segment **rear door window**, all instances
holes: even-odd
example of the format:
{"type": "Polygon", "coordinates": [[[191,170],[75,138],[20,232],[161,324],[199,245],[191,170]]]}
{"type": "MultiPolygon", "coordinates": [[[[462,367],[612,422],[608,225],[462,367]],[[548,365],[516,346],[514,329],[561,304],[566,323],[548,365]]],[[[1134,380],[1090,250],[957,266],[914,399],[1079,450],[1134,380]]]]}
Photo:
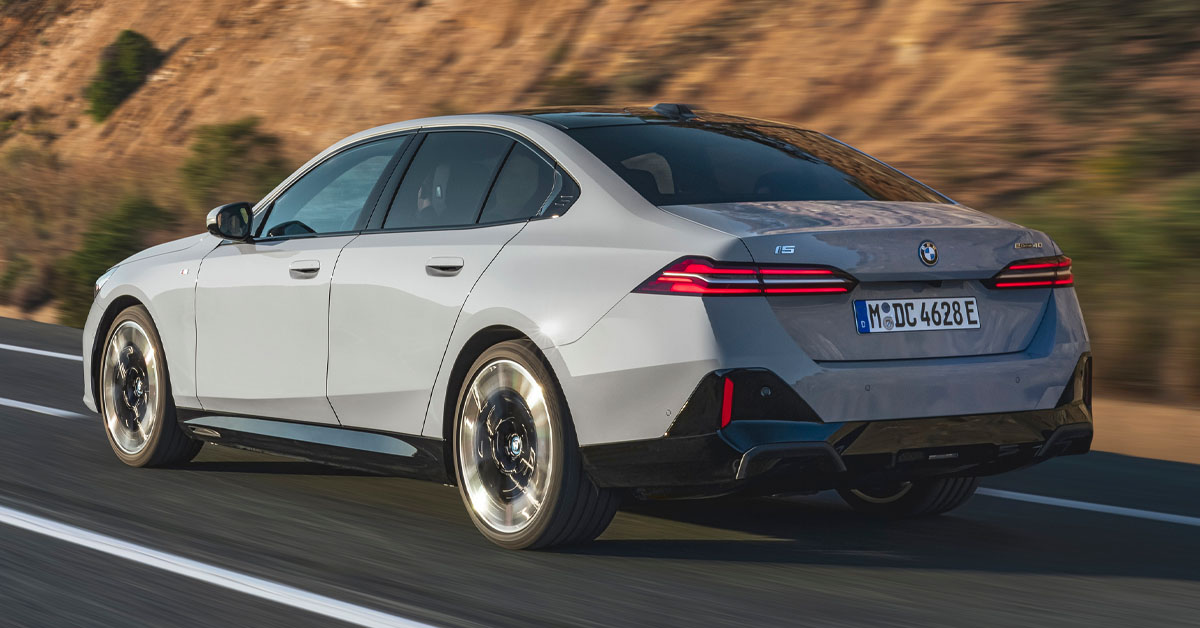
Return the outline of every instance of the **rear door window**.
{"type": "Polygon", "coordinates": [[[554,187],[555,171],[547,162],[527,147],[517,144],[505,162],[486,202],[479,223],[495,223],[532,218],[538,214],[547,202],[554,187]]]}
{"type": "Polygon", "coordinates": [[[513,140],[495,133],[465,131],[429,132],[415,155],[397,191],[383,226],[387,229],[421,229],[470,225],[476,222],[498,170],[514,144],[513,140]]]}

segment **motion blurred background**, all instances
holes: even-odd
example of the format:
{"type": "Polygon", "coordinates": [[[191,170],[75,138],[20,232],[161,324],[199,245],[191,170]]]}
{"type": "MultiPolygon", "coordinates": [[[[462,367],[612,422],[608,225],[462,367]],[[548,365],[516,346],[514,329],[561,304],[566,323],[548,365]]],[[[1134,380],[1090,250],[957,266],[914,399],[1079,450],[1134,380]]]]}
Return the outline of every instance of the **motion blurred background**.
{"type": "Polygon", "coordinates": [[[690,0],[686,2],[638,0],[256,0],[0,0],[0,315],[82,325],[95,278],[112,264],[144,246],[200,231],[206,210],[223,202],[257,199],[308,157],[345,135],[373,125],[429,115],[561,104],[697,103],[705,108],[779,120],[829,133],[899,167],[971,207],[1048,231],[1076,262],[1078,289],[1092,334],[1100,394],[1183,406],[1200,402],[1200,2],[1192,0],[1031,0],[1024,2],[949,0],[690,0]]]}

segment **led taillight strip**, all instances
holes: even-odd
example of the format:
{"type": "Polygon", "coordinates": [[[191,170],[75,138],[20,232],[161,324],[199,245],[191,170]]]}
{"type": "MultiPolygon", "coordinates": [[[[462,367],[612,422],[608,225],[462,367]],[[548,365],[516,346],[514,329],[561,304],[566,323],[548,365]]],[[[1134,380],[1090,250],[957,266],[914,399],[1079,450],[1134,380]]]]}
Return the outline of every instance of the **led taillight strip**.
{"type": "Polygon", "coordinates": [[[820,267],[788,267],[774,266],[762,267],[750,264],[721,263],[701,258],[684,258],[671,264],[639,286],[634,292],[682,294],[705,296],[845,293],[853,289],[857,282],[850,276],[835,269],[820,267]]]}
{"type": "Polygon", "coordinates": [[[1056,287],[1070,286],[1074,284],[1071,258],[1061,255],[1053,257],[1024,260],[1011,263],[989,280],[983,281],[987,287],[998,289],[1021,288],[1056,287]]]}

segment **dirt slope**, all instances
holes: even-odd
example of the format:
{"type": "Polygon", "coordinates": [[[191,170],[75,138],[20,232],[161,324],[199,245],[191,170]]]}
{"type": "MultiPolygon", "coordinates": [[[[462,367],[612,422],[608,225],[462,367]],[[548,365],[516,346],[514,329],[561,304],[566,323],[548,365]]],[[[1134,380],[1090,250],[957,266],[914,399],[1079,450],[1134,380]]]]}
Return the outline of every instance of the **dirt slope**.
{"type": "Polygon", "coordinates": [[[147,196],[174,218],[144,238],[147,244],[198,231],[206,205],[183,194],[179,169],[198,126],[259,116],[264,131],[280,138],[286,160],[296,165],[335,140],[369,126],[431,114],[494,110],[550,104],[688,102],[719,110],[781,120],[827,132],[879,156],[967,204],[1052,232],[1075,259],[1096,353],[1098,377],[1142,394],[1169,391],[1172,398],[1200,400],[1200,325],[1183,316],[1166,325],[1162,312],[1194,311],[1200,292],[1194,281],[1158,290],[1146,281],[1148,268],[1198,268],[1194,208],[1200,196],[1200,81],[1200,35],[1175,32],[1200,26],[1188,3],[1114,5],[1071,0],[520,0],[0,0],[0,304],[49,319],[65,278],[86,289],[98,271],[67,276],[56,265],[84,242],[83,231],[129,196],[147,196]],[[168,55],[146,84],[101,124],[89,118],[82,95],[105,47],[125,28],[144,34],[168,55]],[[1082,80],[1063,59],[1018,57],[1010,36],[1019,31],[1046,45],[1088,42],[1082,80]],[[1178,55],[1162,69],[1113,54],[1107,40],[1124,37],[1128,54],[1174,42],[1178,55]],[[1061,106],[1099,88],[1103,97],[1086,100],[1090,122],[1068,121],[1061,106]],[[1023,19],[1031,6],[1056,8],[1051,17],[1023,19]]]}
{"type": "Polygon", "coordinates": [[[1041,121],[1038,80],[997,42],[1013,18],[1014,4],[948,0],[777,2],[750,0],[694,0],[687,2],[560,0],[421,0],[406,2],[379,0],[236,1],[175,2],[144,0],[13,1],[0,28],[0,113],[41,107],[52,116],[45,124],[57,137],[52,147],[63,159],[119,162],[135,154],[169,165],[182,159],[193,127],[257,114],[267,130],[283,137],[290,155],[301,158],[360,128],[426,114],[530,106],[593,93],[612,102],[687,101],[713,108],[790,121],[832,133],[939,184],[962,184],[948,191],[968,201],[1030,183],[1020,172],[989,182],[985,171],[998,161],[993,153],[1013,150],[1012,133],[1044,142],[1054,134],[1030,129],[1041,121]],[[99,52],[124,27],[142,32],[170,55],[145,86],[102,125],[87,118],[81,91],[95,70],[99,52]],[[956,160],[944,158],[952,141],[956,160]]]}

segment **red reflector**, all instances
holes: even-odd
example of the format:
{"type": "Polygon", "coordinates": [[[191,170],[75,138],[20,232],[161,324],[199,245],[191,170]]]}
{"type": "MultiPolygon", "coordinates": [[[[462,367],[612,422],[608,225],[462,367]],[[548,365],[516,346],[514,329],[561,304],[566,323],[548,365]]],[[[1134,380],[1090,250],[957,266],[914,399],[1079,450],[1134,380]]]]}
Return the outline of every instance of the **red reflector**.
{"type": "Polygon", "coordinates": [[[732,411],[734,384],[732,379],[726,377],[724,381],[721,416],[721,428],[727,427],[730,423],[732,418],[732,411]]]}

